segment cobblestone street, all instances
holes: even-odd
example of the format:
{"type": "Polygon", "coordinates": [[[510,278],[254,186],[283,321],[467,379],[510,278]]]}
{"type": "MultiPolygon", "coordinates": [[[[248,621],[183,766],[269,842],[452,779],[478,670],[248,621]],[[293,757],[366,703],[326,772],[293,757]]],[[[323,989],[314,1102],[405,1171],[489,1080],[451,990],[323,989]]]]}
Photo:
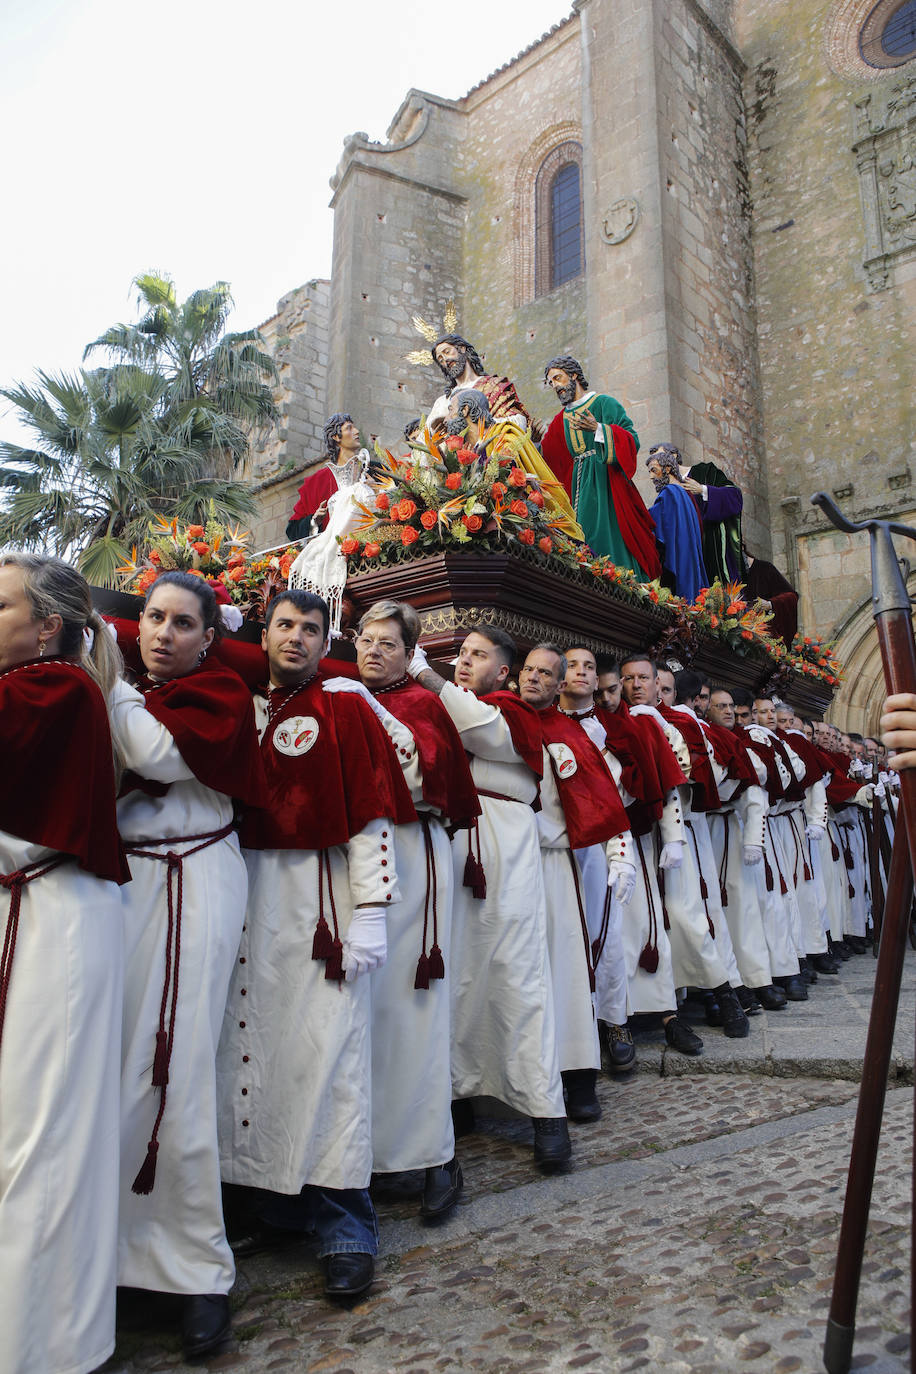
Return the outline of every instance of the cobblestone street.
{"type": "MultiPolygon", "coordinates": [[[[850,961],[837,979],[821,978],[808,1003],[753,1018],[749,1040],[731,1041],[701,1026],[707,1052],[694,1062],[665,1053],[657,1031],[637,1036],[641,1072],[599,1086],[604,1118],[594,1125],[573,1127],[574,1166],[568,1174],[543,1179],[531,1164],[528,1124],[487,1118],[458,1145],[466,1182],[462,1204],[445,1224],[429,1229],[416,1218],[416,1199],[394,1189],[376,1189],[383,1240],[376,1281],[367,1298],[349,1310],[328,1305],[316,1261],[307,1247],[241,1264],[235,1294],[235,1341],[206,1367],[240,1371],[390,1371],[484,1370],[510,1374],[571,1369],[716,1374],[748,1367],[773,1374],[822,1370],[821,1356],[874,967],[871,956],[850,961]]],[[[893,1080],[889,1089],[859,1306],[853,1368],[889,1374],[908,1368],[909,1174],[912,1140],[912,1042],[916,957],[910,953],[904,977],[893,1080]]],[[[124,1300],[118,1352],[105,1370],[127,1372],[181,1368],[178,1338],[167,1303],[124,1300]]]]}

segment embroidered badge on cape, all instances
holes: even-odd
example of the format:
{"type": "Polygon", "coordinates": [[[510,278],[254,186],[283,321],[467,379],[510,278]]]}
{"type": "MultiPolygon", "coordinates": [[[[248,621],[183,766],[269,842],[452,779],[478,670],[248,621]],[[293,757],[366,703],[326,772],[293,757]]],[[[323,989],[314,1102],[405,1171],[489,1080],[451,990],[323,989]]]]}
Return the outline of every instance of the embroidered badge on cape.
{"type": "Polygon", "coordinates": [[[566,744],[559,742],[547,744],[547,749],[553,760],[558,776],[563,779],[570,777],[576,773],[578,767],[574,753],[566,744]]]}
{"type": "Polygon", "coordinates": [[[319,728],[317,720],[311,716],[294,716],[279,723],[273,733],[273,744],[279,753],[292,757],[301,756],[308,752],[318,738],[319,728]]]}

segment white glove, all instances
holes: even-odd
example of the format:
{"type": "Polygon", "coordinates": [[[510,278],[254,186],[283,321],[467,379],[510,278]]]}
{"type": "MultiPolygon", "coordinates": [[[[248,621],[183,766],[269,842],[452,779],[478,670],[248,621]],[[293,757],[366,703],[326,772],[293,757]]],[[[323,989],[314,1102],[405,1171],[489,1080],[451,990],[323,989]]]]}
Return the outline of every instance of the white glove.
{"type": "Polygon", "coordinates": [[[675,841],[664,844],[659,860],[659,869],[669,869],[674,870],[679,868],[682,863],[684,841],[675,841]]]}
{"type": "Polygon", "coordinates": [[[763,850],[762,846],[754,844],[745,844],[743,848],[743,862],[745,866],[754,866],[762,862],[763,850]]]}
{"type": "Polygon", "coordinates": [[[364,699],[379,719],[384,723],[389,714],[362,682],[344,677],[336,677],[323,680],[322,685],[322,690],[331,693],[343,692],[359,695],[364,699]]]}
{"type": "Polygon", "coordinates": [[[237,631],[243,623],[243,618],[242,613],[236,605],[220,604],[220,616],[226,629],[232,632],[237,631]]]}
{"type": "Polygon", "coordinates": [[[805,829],[805,834],[808,839],[812,841],[819,841],[822,839],[825,829],[822,825],[812,822],[807,825],[805,829]]]}
{"type": "Polygon", "coordinates": [[[875,786],[875,796],[883,800],[887,794],[887,788],[882,777],[875,786]]]}
{"type": "Polygon", "coordinates": [[[407,665],[407,673],[411,676],[416,678],[424,671],[429,668],[429,664],[427,656],[423,649],[418,643],[415,647],[411,658],[407,665]]]}
{"type": "Polygon", "coordinates": [[[626,905],[632,896],[635,886],[636,872],[634,864],[619,860],[615,860],[610,863],[608,871],[608,885],[612,890],[613,897],[622,905],[626,905]]]}
{"type": "Polygon", "coordinates": [[[853,803],[863,807],[871,807],[874,794],[874,784],[869,783],[859,788],[853,799],[853,803]]]}
{"type": "Polygon", "coordinates": [[[386,908],[380,905],[358,907],[354,910],[347,935],[343,942],[343,952],[342,965],[347,982],[352,982],[360,975],[371,971],[384,965],[387,958],[387,941],[386,908]]]}

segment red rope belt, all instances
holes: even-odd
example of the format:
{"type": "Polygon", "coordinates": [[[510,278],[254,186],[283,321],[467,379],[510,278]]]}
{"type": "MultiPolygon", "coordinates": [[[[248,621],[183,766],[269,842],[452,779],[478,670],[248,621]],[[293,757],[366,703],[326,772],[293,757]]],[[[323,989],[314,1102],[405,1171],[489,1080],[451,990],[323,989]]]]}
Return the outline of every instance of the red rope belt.
{"type": "MultiPolygon", "coordinates": [[[[592,945],[589,937],[586,916],[582,899],[578,866],[572,849],[568,848],[566,852],[568,856],[572,873],[581,931],[583,939],[586,963],[588,972],[590,991],[594,992],[596,987],[595,972],[596,958],[593,964],[592,945]]],[[[603,922],[603,933],[606,940],[607,929],[603,922]]],[[[601,940],[601,951],[605,940],[601,940]]]]}
{"type": "Polygon", "coordinates": [[[427,990],[431,981],[445,979],[444,958],[438,942],[438,915],[437,911],[438,883],[434,845],[429,815],[420,812],[419,817],[423,835],[426,867],[426,888],[424,902],[424,918],[422,944],[417,967],[414,986],[415,990],[427,990]],[[427,955],[427,943],[430,909],[432,916],[432,944],[427,955]]]}
{"type": "Polygon", "coordinates": [[[145,1159],[132,1185],[132,1191],[137,1194],[151,1194],[155,1183],[159,1130],[165,1110],[170,1063],[173,1050],[178,997],[183,897],[183,868],[184,860],[234,833],[231,822],[218,831],[192,836],[145,840],[142,846],[125,846],[125,852],[131,857],[141,857],[164,863],[167,869],[167,924],[164,977],[152,1072],[152,1087],[160,1089],[159,1105],[145,1159]],[[177,852],[170,846],[193,844],[192,848],[177,852]],[[169,846],[164,854],[148,846],[169,846]]]}
{"type": "Polygon", "coordinates": [[[0,874],[0,886],[10,892],[10,902],[2,951],[0,955],[0,1042],[2,1042],[2,1033],[19,924],[22,890],[27,884],[72,860],[70,855],[56,855],[50,859],[40,860],[8,874],[0,874]]]}

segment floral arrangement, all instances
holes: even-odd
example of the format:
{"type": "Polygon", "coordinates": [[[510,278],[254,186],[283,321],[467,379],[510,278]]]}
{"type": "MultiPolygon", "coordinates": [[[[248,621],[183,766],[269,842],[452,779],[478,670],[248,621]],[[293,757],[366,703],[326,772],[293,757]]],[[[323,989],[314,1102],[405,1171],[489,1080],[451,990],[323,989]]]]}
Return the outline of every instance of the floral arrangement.
{"type": "Polygon", "coordinates": [[[248,532],[224,527],[212,518],[204,524],[183,524],[157,516],[150,524],[150,543],[141,557],[134,545],[129,559],[117,570],[123,581],[124,590],[143,596],[161,573],[174,570],[183,571],[202,578],[211,586],[220,604],[237,606],[244,617],[262,621],[267,603],[287,583],[290,567],[299,549],[293,547],[253,556],[247,551],[248,532]]]}
{"type": "Polygon", "coordinates": [[[743,598],[744,585],[735,581],[724,586],[718,578],[710,587],[701,589],[695,601],[686,606],[686,614],[699,631],[709,633],[723,640],[736,652],[746,654],[756,647],[774,656],[774,645],[781,649],[782,645],[770,635],[767,626],[772,617],[772,612],[758,611],[743,598]]]}
{"type": "Polygon", "coordinates": [[[361,524],[339,544],[352,569],[385,565],[413,555],[454,547],[495,547],[514,544],[540,553],[545,559],[554,556],[573,557],[574,544],[547,514],[545,496],[539,481],[516,462],[510,443],[489,433],[483,437],[488,449],[482,456],[457,436],[450,436],[439,444],[428,435],[426,444],[411,445],[411,456],[400,459],[375,447],[384,472],[374,506],[360,505],[361,524]]]}
{"type": "Polygon", "coordinates": [[[817,678],[831,686],[837,686],[843,677],[843,669],[831,646],[817,636],[807,636],[800,633],[795,634],[791,647],[786,654],[786,658],[791,667],[804,675],[817,678]]]}

